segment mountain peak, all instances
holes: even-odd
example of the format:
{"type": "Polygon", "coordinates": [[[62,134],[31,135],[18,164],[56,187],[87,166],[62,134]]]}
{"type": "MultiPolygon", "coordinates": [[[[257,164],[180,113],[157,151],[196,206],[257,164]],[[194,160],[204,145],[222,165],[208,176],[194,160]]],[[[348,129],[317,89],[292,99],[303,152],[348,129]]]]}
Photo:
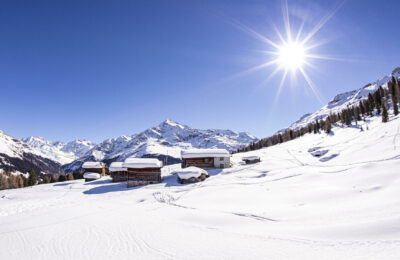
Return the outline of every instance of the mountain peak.
{"type": "Polygon", "coordinates": [[[182,125],[177,122],[174,121],[169,119],[167,119],[165,120],[162,122],[161,122],[159,126],[162,128],[166,126],[171,127],[178,127],[182,129],[183,129],[186,127],[182,125]]]}

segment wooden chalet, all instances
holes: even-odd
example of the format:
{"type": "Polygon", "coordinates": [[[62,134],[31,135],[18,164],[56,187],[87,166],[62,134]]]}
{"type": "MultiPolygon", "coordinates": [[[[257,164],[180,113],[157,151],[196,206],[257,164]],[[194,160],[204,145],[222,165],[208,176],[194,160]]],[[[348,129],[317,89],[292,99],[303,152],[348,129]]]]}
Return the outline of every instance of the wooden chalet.
{"type": "Polygon", "coordinates": [[[95,180],[100,178],[106,174],[106,164],[102,162],[92,162],[88,161],[83,163],[82,167],[84,171],[84,177],[85,181],[90,181],[95,180]]]}
{"type": "Polygon", "coordinates": [[[113,182],[116,182],[127,181],[128,172],[126,167],[125,169],[123,166],[123,162],[112,162],[109,167],[109,172],[113,182]]]}
{"type": "Polygon", "coordinates": [[[161,181],[161,169],[163,166],[162,162],[157,159],[153,158],[127,158],[123,164],[122,163],[123,168],[127,168],[127,186],[132,187],[142,185],[160,183],[161,181]]]}
{"type": "Polygon", "coordinates": [[[227,168],[231,167],[230,159],[230,155],[228,151],[224,149],[193,149],[189,150],[185,150],[181,151],[182,164],[182,168],[193,166],[198,167],[204,169],[227,168]]]}
{"type": "Polygon", "coordinates": [[[247,157],[242,157],[242,161],[243,161],[247,164],[251,164],[260,162],[261,161],[259,156],[245,156],[247,157]]]}

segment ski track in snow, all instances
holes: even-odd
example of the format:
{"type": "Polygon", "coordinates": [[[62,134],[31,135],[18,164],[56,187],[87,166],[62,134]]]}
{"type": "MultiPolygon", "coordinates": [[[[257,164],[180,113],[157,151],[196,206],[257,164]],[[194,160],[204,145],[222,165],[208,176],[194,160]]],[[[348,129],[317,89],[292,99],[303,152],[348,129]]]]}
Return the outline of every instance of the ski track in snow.
{"type": "Polygon", "coordinates": [[[209,171],[210,177],[203,182],[183,185],[177,184],[176,175],[171,175],[169,166],[163,169],[163,183],[127,189],[124,183],[112,183],[108,178],[88,183],[80,180],[21,189],[0,191],[0,259],[182,259],[400,259],[400,192],[400,178],[398,171],[400,164],[399,138],[400,132],[400,121],[398,117],[386,124],[379,123],[380,118],[370,121],[368,130],[361,132],[357,129],[334,127],[335,135],[313,134],[279,145],[243,154],[235,154],[232,158],[233,168],[209,171]],[[243,155],[257,155],[261,157],[261,163],[247,165],[240,161],[243,155]],[[325,151],[317,158],[309,151],[325,151]],[[334,156],[325,161],[319,159],[334,156]]]}

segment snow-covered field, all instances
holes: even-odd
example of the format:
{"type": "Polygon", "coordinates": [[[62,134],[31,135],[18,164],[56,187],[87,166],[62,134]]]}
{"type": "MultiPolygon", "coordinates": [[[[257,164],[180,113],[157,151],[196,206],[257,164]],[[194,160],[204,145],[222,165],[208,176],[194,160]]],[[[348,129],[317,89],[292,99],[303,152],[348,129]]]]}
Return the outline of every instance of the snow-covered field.
{"type": "Polygon", "coordinates": [[[234,166],[229,169],[209,171],[210,178],[201,183],[181,185],[176,182],[177,176],[172,174],[174,166],[163,168],[163,183],[127,189],[124,183],[111,183],[107,177],[87,184],[81,180],[37,186],[23,189],[0,191],[0,259],[214,259],[400,259],[400,118],[392,120],[385,125],[377,118],[368,124],[370,129],[362,132],[356,127],[348,128],[334,127],[334,135],[312,134],[284,144],[244,154],[235,154],[232,159],[234,166]],[[253,165],[243,165],[240,158],[245,155],[259,155],[263,162],[253,165]]]}

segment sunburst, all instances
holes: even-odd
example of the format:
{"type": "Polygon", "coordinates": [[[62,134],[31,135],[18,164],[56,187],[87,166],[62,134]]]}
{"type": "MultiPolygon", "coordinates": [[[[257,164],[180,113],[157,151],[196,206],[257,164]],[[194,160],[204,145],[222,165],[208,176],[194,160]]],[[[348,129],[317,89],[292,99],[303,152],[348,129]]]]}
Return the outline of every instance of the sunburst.
{"type": "Polygon", "coordinates": [[[262,51],[269,55],[269,60],[259,65],[255,66],[237,74],[238,75],[246,74],[274,65],[276,66],[275,70],[271,73],[263,83],[264,84],[281,71],[282,71],[281,77],[274,103],[278,100],[288,74],[291,73],[295,78],[297,74],[301,74],[308,86],[320,103],[323,103],[321,95],[319,91],[307,73],[307,69],[316,69],[315,60],[319,59],[332,60],[340,60],[336,58],[314,53],[314,50],[324,43],[318,43],[310,44],[310,41],[334,15],[344,3],[344,1],[340,2],[333,10],[325,15],[308,33],[303,30],[305,21],[299,26],[298,32],[292,33],[292,26],[290,22],[289,10],[287,1],[283,1],[282,9],[284,28],[283,34],[278,30],[276,26],[274,28],[280,41],[276,42],[247,26],[230,18],[229,22],[239,29],[247,33],[257,39],[266,43],[270,50],[262,51]]]}

